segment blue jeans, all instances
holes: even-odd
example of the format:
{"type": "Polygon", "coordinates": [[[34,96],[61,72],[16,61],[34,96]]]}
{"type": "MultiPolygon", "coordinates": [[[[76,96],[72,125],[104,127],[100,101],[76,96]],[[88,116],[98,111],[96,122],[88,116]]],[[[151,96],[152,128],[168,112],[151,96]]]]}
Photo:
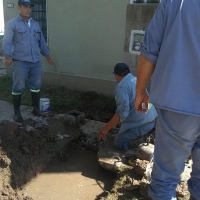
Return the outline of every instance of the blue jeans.
{"type": "Polygon", "coordinates": [[[41,62],[34,63],[18,61],[14,61],[13,70],[13,81],[12,92],[15,93],[22,93],[25,89],[25,80],[28,76],[28,82],[29,88],[33,90],[37,90],[40,89],[41,85],[42,68],[41,63],[41,62]]]}
{"type": "Polygon", "coordinates": [[[129,142],[136,139],[141,137],[151,131],[155,126],[155,119],[153,122],[147,123],[143,125],[129,129],[124,132],[120,133],[117,133],[115,137],[114,144],[117,148],[121,148],[127,150],[129,149],[129,142]]]}
{"type": "Polygon", "coordinates": [[[185,165],[185,161],[191,154],[193,162],[191,177],[188,182],[189,190],[192,195],[196,200],[200,200],[200,117],[193,116],[174,112],[161,109],[157,109],[158,115],[156,126],[156,134],[154,156],[154,163],[151,180],[152,179],[151,183],[149,187],[149,194],[153,200],[169,200],[176,199],[175,189],[180,181],[180,176],[184,169],[185,165]]]}

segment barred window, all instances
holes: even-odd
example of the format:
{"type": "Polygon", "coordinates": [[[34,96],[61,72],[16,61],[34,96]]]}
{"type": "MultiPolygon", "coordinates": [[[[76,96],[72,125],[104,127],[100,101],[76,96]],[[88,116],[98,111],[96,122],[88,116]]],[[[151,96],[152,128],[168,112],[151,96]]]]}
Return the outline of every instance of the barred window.
{"type": "Polygon", "coordinates": [[[47,42],[47,25],[46,8],[46,0],[31,0],[31,1],[34,5],[34,6],[32,10],[32,18],[39,23],[41,28],[46,42],[47,42]]]}
{"type": "Polygon", "coordinates": [[[137,3],[158,3],[162,0],[130,0],[130,4],[137,3]]]}

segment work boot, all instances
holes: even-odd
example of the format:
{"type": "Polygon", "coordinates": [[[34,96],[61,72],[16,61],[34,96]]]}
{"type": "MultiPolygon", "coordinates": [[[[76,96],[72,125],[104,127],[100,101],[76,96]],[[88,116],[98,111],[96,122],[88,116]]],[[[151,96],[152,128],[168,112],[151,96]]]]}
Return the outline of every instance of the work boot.
{"type": "Polygon", "coordinates": [[[40,92],[31,92],[32,101],[33,111],[32,109],[32,114],[33,114],[37,116],[42,116],[42,114],[40,110],[40,92]]]}
{"type": "Polygon", "coordinates": [[[21,102],[21,94],[19,95],[13,95],[13,99],[14,111],[14,120],[17,122],[23,122],[23,118],[22,118],[20,110],[21,102]]]}

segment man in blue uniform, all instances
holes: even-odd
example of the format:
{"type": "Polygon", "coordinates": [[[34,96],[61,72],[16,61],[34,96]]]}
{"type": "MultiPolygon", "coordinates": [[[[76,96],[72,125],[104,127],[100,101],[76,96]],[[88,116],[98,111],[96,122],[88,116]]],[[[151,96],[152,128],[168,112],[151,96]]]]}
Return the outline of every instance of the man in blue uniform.
{"type": "Polygon", "coordinates": [[[28,77],[28,82],[31,93],[33,110],[32,113],[37,116],[40,116],[41,114],[39,107],[41,81],[42,69],[38,48],[40,48],[41,55],[45,56],[49,64],[54,65],[54,62],[51,58],[39,24],[30,17],[32,8],[34,5],[28,0],[19,0],[18,5],[19,15],[15,18],[11,20],[6,24],[5,33],[3,41],[3,52],[5,56],[5,66],[13,65],[13,83],[12,90],[14,109],[14,118],[16,122],[22,122],[23,120],[20,110],[21,100],[21,94],[25,88],[25,78],[28,77]]]}
{"type": "Polygon", "coordinates": [[[131,74],[128,66],[124,63],[119,63],[115,65],[113,74],[115,75],[115,78],[118,83],[115,90],[115,99],[117,108],[115,114],[111,120],[106,124],[106,126],[101,129],[99,133],[99,139],[104,139],[109,131],[111,129],[121,122],[121,126],[118,133],[115,137],[114,143],[116,147],[125,149],[126,150],[130,148],[130,142],[143,136],[148,133],[154,128],[155,124],[155,118],[157,117],[157,113],[153,105],[151,104],[148,105],[148,111],[145,115],[136,111],[134,104],[136,93],[136,78],[131,74]]]}
{"type": "Polygon", "coordinates": [[[200,100],[200,93],[199,89],[200,81],[200,28],[197,24],[200,20],[200,11],[199,13],[200,4],[200,0],[162,0],[155,14],[146,31],[141,48],[141,54],[138,65],[136,95],[135,106],[138,111],[143,112],[147,111],[142,107],[143,103],[148,104],[148,100],[157,107],[158,116],[156,127],[156,135],[154,155],[154,165],[152,173],[152,180],[149,189],[149,194],[153,200],[167,200],[176,199],[175,189],[180,180],[180,176],[184,169],[186,159],[192,154],[193,163],[191,177],[188,182],[189,190],[195,200],[200,200],[200,108],[199,104],[200,100]],[[149,79],[154,71],[150,93],[150,99],[146,92],[145,87],[149,79]]]}

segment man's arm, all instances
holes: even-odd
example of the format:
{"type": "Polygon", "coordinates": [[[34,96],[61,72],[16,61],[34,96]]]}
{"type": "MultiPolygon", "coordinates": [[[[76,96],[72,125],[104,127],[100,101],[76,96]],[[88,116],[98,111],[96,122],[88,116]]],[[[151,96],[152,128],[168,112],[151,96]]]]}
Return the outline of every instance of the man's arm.
{"type": "Polygon", "coordinates": [[[55,65],[55,63],[53,59],[51,59],[50,55],[47,55],[46,58],[49,64],[51,65],[55,65]]]}
{"type": "Polygon", "coordinates": [[[137,78],[136,91],[135,106],[136,110],[137,110],[140,112],[146,113],[148,109],[148,95],[146,91],[146,86],[148,81],[153,73],[153,72],[155,68],[155,64],[151,63],[145,56],[141,54],[139,58],[137,70],[137,78]],[[142,105],[145,104],[145,107],[142,105]]]}
{"type": "Polygon", "coordinates": [[[98,134],[99,138],[99,140],[101,139],[105,139],[106,137],[106,136],[110,130],[111,129],[117,125],[120,121],[120,115],[116,112],[115,114],[109,122],[101,129],[100,130],[98,134]]]}
{"type": "Polygon", "coordinates": [[[50,65],[55,65],[55,63],[53,59],[52,60],[49,54],[49,49],[48,48],[42,32],[41,30],[39,45],[40,51],[41,49],[41,54],[46,57],[47,60],[50,65]]]}
{"type": "Polygon", "coordinates": [[[5,60],[4,62],[6,66],[12,65],[13,63],[12,59],[11,58],[12,50],[13,46],[12,42],[14,34],[13,27],[12,29],[12,25],[11,23],[7,23],[6,25],[5,32],[4,36],[3,41],[2,49],[4,54],[5,60]]]}
{"type": "Polygon", "coordinates": [[[110,129],[111,129],[117,125],[119,123],[124,121],[129,114],[130,113],[129,100],[129,96],[127,90],[122,87],[118,88],[117,88],[115,92],[115,99],[117,107],[116,113],[115,114],[112,118],[106,125],[106,126],[102,128],[99,132],[99,139],[105,139],[106,136],[110,129]]]}
{"type": "Polygon", "coordinates": [[[11,58],[8,54],[4,54],[5,60],[4,62],[6,66],[12,65],[13,63],[12,59],[11,58]]]}

